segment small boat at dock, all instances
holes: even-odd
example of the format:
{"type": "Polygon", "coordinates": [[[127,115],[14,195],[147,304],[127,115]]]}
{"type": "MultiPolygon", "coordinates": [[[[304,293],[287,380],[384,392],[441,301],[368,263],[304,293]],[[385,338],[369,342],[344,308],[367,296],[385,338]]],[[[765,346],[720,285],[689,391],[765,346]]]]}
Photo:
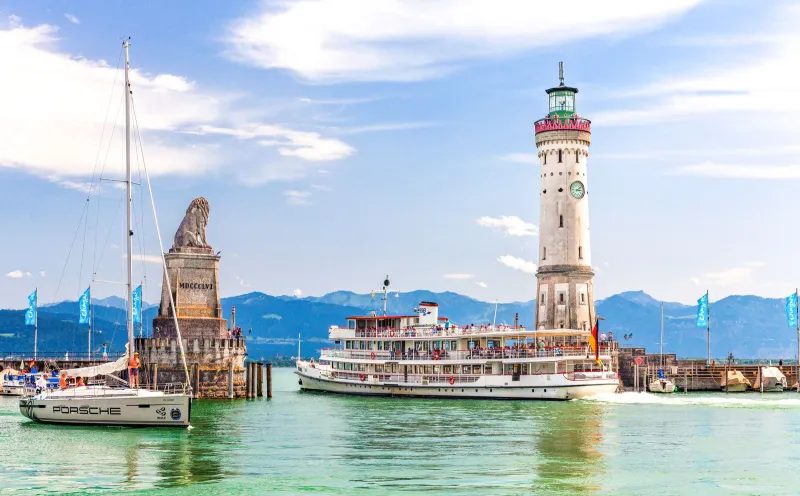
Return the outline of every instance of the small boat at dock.
{"type": "Polygon", "coordinates": [[[721,372],[721,390],[727,392],[745,392],[748,388],[752,388],[751,382],[743,375],[741,371],[734,369],[721,372]]]}
{"type": "Polygon", "coordinates": [[[759,367],[758,375],[757,375],[754,388],[764,392],[782,392],[788,388],[787,382],[787,378],[779,368],[770,366],[765,367],[759,367]]]}

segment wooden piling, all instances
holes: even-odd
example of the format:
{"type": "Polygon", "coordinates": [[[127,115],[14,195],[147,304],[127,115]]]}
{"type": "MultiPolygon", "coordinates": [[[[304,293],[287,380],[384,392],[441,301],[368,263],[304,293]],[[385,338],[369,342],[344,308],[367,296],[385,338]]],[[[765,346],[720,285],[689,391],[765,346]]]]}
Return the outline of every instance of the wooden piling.
{"type": "Polygon", "coordinates": [[[263,397],[263,363],[258,363],[257,366],[258,371],[257,378],[258,376],[257,387],[257,397],[263,397]]]}
{"type": "Polygon", "coordinates": [[[266,367],[267,392],[267,398],[272,398],[272,364],[267,362],[266,367]]]}
{"type": "Polygon", "coordinates": [[[233,387],[234,381],[233,382],[234,376],[234,368],[233,359],[231,359],[229,363],[228,378],[228,399],[233,399],[234,395],[233,387]]]}

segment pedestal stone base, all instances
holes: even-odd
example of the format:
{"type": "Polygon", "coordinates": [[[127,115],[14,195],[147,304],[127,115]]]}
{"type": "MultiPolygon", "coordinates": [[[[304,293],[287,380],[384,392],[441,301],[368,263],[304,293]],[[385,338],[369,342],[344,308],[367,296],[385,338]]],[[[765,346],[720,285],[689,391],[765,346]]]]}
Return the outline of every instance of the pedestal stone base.
{"type": "MultiPolygon", "coordinates": [[[[244,363],[247,354],[244,339],[183,339],[190,380],[195,398],[244,398],[246,394],[245,370],[244,363]]],[[[180,348],[176,339],[150,338],[136,338],[135,348],[140,354],[142,372],[140,379],[141,384],[156,388],[168,384],[186,384],[186,373],[180,358],[180,348]]]]}
{"type": "MultiPolygon", "coordinates": [[[[227,326],[227,320],[219,318],[178,318],[181,335],[184,339],[224,339],[228,337],[227,326]]],[[[176,339],[177,335],[173,317],[160,317],[153,318],[153,338],[176,339]]]]}

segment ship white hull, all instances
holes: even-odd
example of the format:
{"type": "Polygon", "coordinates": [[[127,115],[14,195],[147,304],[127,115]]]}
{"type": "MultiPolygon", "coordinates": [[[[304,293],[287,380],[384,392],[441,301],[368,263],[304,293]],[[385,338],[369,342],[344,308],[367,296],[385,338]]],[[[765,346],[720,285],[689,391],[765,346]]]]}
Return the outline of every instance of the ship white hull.
{"type": "Polygon", "coordinates": [[[446,385],[396,384],[333,380],[320,377],[314,377],[298,372],[301,389],[345,394],[408,397],[462,398],[546,400],[566,400],[577,399],[600,394],[615,393],[619,385],[617,379],[609,379],[570,381],[560,374],[530,376],[524,377],[519,381],[511,381],[509,377],[483,377],[474,383],[446,385]]]}
{"type": "Polygon", "coordinates": [[[59,397],[45,394],[20,400],[20,412],[25,416],[40,423],[93,425],[160,427],[188,427],[190,419],[191,397],[185,394],[168,394],[146,391],[127,390],[127,394],[89,396],[91,394],[59,397]]]}

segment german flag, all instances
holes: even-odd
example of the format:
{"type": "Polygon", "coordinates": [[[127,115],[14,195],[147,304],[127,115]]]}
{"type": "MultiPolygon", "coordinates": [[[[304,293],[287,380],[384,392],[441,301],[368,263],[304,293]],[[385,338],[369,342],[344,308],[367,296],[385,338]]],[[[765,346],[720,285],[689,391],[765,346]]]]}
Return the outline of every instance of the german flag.
{"type": "Polygon", "coordinates": [[[599,338],[598,340],[599,332],[599,320],[596,320],[590,336],[590,347],[594,350],[595,354],[595,359],[598,364],[600,364],[599,355],[599,338]]]}

